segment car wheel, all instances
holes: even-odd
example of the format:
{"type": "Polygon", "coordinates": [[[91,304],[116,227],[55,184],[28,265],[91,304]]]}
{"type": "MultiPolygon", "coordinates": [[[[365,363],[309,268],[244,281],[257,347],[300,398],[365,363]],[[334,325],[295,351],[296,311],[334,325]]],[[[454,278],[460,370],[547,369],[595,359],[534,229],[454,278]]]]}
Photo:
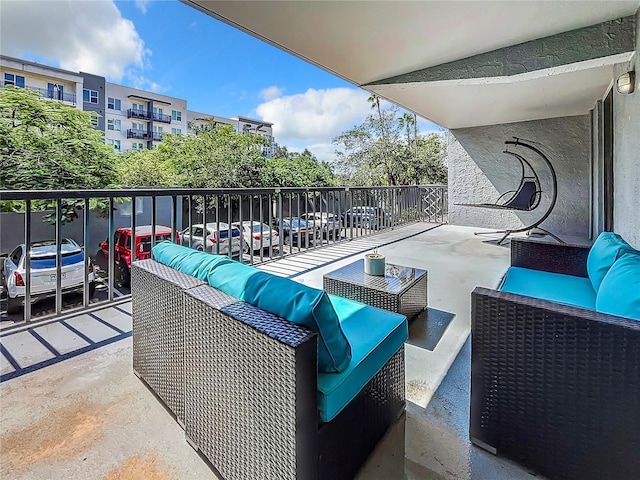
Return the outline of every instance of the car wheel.
{"type": "Polygon", "coordinates": [[[199,245],[198,245],[196,249],[199,251],[204,251],[204,248],[202,244],[201,244],[199,245]]]}
{"type": "Polygon", "coordinates": [[[7,297],[7,314],[14,314],[19,313],[22,307],[22,303],[21,299],[17,297],[15,298],[7,297]]]}
{"type": "Polygon", "coordinates": [[[94,282],[90,282],[89,287],[89,300],[93,298],[95,296],[96,286],[95,280],[94,282]]]}
{"type": "Polygon", "coordinates": [[[119,265],[119,284],[123,287],[127,288],[130,287],[130,272],[129,268],[126,264],[126,262],[122,261],[119,265]]]}
{"type": "Polygon", "coordinates": [[[289,237],[288,235],[284,237],[284,242],[283,240],[284,245],[290,246],[291,245],[291,241],[290,236],[289,237]]]}

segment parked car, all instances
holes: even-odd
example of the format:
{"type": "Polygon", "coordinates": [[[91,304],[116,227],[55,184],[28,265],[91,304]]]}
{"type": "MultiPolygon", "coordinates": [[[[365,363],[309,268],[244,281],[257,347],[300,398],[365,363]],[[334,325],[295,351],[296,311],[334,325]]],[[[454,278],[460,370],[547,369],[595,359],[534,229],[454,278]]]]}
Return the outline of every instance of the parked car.
{"type": "MultiPolygon", "coordinates": [[[[313,240],[318,235],[319,227],[316,230],[313,226],[309,226],[305,220],[294,218],[282,218],[282,229],[279,234],[283,236],[283,242],[287,245],[291,245],[295,244],[299,246],[308,246],[313,244],[313,240]]],[[[275,224],[279,226],[280,224],[279,220],[275,219],[275,224]]]]}
{"type": "Polygon", "coordinates": [[[301,216],[307,223],[320,230],[321,233],[324,238],[335,238],[340,235],[341,229],[342,227],[335,214],[326,212],[317,212],[313,213],[308,213],[301,216]]]}
{"type": "MultiPolygon", "coordinates": [[[[31,266],[29,279],[27,279],[25,260],[27,250],[25,244],[18,245],[2,262],[2,283],[6,290],[7,296],[7,314],[13,314],[19,312],[23,305],[26,292],[26,283],[29,283],[32,303],[44,298],[50,298],[56,296],[57,280],[57,270],[56,266],[57,248],[55,240],[46,240],[32,243],[30,252],[31,266]]],[[[84,258],[84,249],[71,239],[61,239],[61,281],[62,293],[84,290],[85,269],[84,258]]],[[[89,291],[89,299],[95,295],[95,274],[93,265],[90,261],[88,267],[89,291]]]]}
{"type": "MultiPolygon", "coordinates": [[[[116,269],[118,283],[124,287],[130,287],[131,249],[132,241],[131,243],[132,232],[130,227],[126,227],[117,229],[114,235],[114,262],[116,269]]],[[[135,236],[136,260],[143,260],[151,257],[151,253],[152,241],[151,237],[152,233],[152,225],[136,226],[135,236]]],[[[171,228],[163,225],[156,225],[155,229],[156,243],[167,240],[171,240],[171,228]]],[[[109,242],[108,239],[100,243],[100,247],[105,258],[109,257],[109,242]]],[[[176,231],[176,243],[180,244],[180,236],[176,231]]]]}
{"type": "Polygon", "coordinates": [[[349,209],[341,214],[341,219],[344,227],[359,226],[366,228],[375,228],[384,223],[384,213],[379,209],[374,207],[364,206],[357,206],[349,209]]]}
{"type": "Polygon", "coordinates": [[[218,224],[214,223],[206,223],[206,235],[204,235],[205,229],[204,224],[196,224],[183,230],[181,234],[183,244],[198,250],[221,254],[222,255],[228,255],[230,250],[232,255],[239,254],[242,247],[242,234],[239,228],[221,222],[218,224]],[[231,228],[232,237],[229,242],[229,230],[231,228]],[[219,230],[217,230],[217,225],[219,225],[219,230]]]}
{"type": "Polygon", "coordinates": [[[271,244],[274,249],[277,249],[279,244],[279,236],[278,232],[267,225],[260,222],[243,221],[234,223],[231,225],[242,230],[243,244],[243,249],[244,253],[249,253],[250,250],[257,251],[261,249],[268,248],[271,244]]]}

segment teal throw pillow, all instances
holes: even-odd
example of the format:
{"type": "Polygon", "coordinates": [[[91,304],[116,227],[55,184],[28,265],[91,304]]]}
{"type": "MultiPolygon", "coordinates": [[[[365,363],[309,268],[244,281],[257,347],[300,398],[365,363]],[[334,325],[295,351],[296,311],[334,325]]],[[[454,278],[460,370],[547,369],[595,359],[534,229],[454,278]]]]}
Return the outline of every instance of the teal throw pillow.
{"type": "Polygon", "coordinates": [[[638,320],[640,320],[640,252],[635,251],[622,254],[609,270],[602,281],[596,300],[596,311],[611,314],[638,320]]]}
{"type": "Polygon", "coordinates": [[[260,308],[297,324],[301,325],[318,334],[318,371],[325,373],[341,372],[348,366],[352,356],[351,347],[343,332],[337,315],[325,291],[312,288],[292,280],[267,273],[237,262],[219,266],[209,275],[208,280],[210,285],[260,308]]]}
{"type": "Polygon", "coordinates": [[[595,291],[598,292],[601,283],[608,271],[614,263],[619,254],[621,249],[633,249],[620,235],[610,232],[603,232],[598,237],[590,249],[587,260],[587,268],[588,276],[592,284],[595,291]]]}

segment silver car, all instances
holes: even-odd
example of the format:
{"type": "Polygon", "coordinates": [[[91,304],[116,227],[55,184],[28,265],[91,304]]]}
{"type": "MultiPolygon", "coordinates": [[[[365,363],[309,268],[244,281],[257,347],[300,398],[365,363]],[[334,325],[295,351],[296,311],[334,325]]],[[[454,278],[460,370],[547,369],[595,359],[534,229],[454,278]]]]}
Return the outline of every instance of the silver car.
{"type": "Polygon", "coordinates": [[[239,254],[242,247],[242,235],[240,231],[237,227],[231,227],[231,240],[229,240],[229,224],[220,222],[221,223],[206,223],[206,237],[205,234],[205,228],[203,224],[196,224],[181,231],[181,243],[185,246],[191,246],[191,248],[216,254],[228,255],[230,251],[232,255],[239,254]],[[216,227],[219,225],[219,231],[216,227]]]}
{"type": "Polygon", "coordinates": [[[271,244],[274,249],[277,249],[279,244],[279,233],[265,224],[260,222],[243,221],[234,223],[231,225],[241,229],[243,234],[243,249],[244,253],[249,253],[250,249],[256,251],[270,247],[271,244]]]}
{"type": "MultiPolygon", "coordinates": [[[[57,249],[55,240],[48,240],[32,243],[30,254],[31,260],[30,277],[27,281],[25,261],[26,253],[26,244],[19,245],[4,259],[2,269],[2,282],[7,292],[7,314],[13,314],[19,312],[23,305],[26,292],[26,283],[29,283],[32,304],[43,298],[55,296],[57,285],[56,253],[57,249]]],[[[63,293],[74,291],[84,291],[84,249],[71,239],[61,239],[61,287],[63,293]]],[[[89,299],[95,295],[95,274],[93,266],[90,262],[88,269],[89,289],[89,299]]]]}
{"type": "Polygon", "coordinates": [[[320,230],[324,238],[336,238],[340,236],[341,229],[342,227],[339,220],[335,214],[324,212],[316,212],[314,213],[308,213],[301,216],[308,224],[320,230]]]}

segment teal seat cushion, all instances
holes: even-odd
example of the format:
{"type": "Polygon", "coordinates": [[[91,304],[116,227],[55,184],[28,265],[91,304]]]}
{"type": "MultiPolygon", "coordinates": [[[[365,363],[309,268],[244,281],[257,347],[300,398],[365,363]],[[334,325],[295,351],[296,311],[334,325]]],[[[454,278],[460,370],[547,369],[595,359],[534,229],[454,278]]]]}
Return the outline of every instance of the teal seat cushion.
{"type": "Polygon", "coordinates": [[[583,308],[594,310],[596,303],[596,294],[591,283],[588,278],[554,273],[517,267],[510,267],[499,290],[502,291],[583,308]]]}
{"type": "Polygon", "coordinates": [[[208,277],[208,283],[212,286],[262,309],[305,327],[318,334],[318,372],[341,372],[348,366],[352,355],[351,348],[340,325],[338,317],[326,293],[322,290],[315,289],[289,279],[273,275],[234,261],[217,267],[208,277]]]}
{"type": "Polygon", "coordinates": [[[336,296],[328,295],[340,320],[341,326],[352,349],[351,359],[346,369],[339,373],[318,373],[318,407],[321,422],[332,421],[357,395],[408,339],[408,324],[405,316],[382,310],[336,296]]]}
{"type": "Polygon", "coordinates": [[[611,314],[638,320],[640,320],[640,252],[636,253],[626,253],[621,255],[619,259],[615,261],[603,279],[598,292],[596,300],[596,311],[611,314]]]}
{"type": "Polygon", "coordinates": [[[604,277],[619,255],[620,250],[633,249],[621,236],[612,232],[603,232],[598,237],[590,249],[587,260],[587,270],[589,279],[590,279],[594,289],[597,292],[604,277]]]}
{"type": "Polygon", "coordinates": [[[178,245],[168,241],[164,241],[154,246],[152,250],[153,258],[158,262],[189,275],[196,277],[203,281],[207,281],[210,272],[219,266],[233,261],[229,257],[222,255],[217,255],[195,250],[181,245],[178,245]]]}

